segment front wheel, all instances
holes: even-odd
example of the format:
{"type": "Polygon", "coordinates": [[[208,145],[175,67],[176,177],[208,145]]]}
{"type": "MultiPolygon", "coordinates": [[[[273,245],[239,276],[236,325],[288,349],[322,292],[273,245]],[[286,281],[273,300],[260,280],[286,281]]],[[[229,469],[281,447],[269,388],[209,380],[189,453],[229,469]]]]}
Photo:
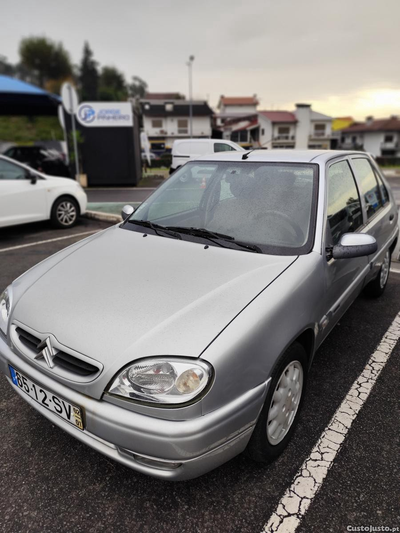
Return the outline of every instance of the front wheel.
{"type": "Polygon", "coordinates": [[[78,218],[79,210],[78,204],[74,199],[67,197],[61,197],[55,201],[52,209],[51,216],[51,221],[54,227],[65,229],[73,227],[76,223],[78,218]]]}
{"type": "Polygon", "coordinates": [[[386,287],[389,275],[391,262],[391,255],[390,250],[387,250],[383,259],[381,267],[376,278],[370,282],[368,284],[365,288],[365,293],[369,296],[377,298],[382,295],[386,287]]]}
{"type": "Polygon", "coordinates": [[[259,462],[270,462],[277,458],[284,450],[289,442],[295,428],[302,403],[307,379],[307,370],[308,364],[307,355],[303,347],[299,343],[295,343],[286,350],[273,371],[271,382],[265,402],[257,423],[247,448],[248,455],[253,459],[259,462]]]}

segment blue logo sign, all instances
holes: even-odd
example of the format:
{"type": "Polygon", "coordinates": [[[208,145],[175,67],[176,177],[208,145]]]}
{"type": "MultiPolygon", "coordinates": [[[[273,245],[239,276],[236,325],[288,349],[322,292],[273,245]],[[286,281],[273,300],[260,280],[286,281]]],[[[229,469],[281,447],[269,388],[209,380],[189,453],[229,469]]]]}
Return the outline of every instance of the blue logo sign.
{"type": "Polygon", "coordinates": [[[85,105],[79,108],[79,118],[85,123],[90,123],[94,121],[96,116],[96,113],[94,109],[89,105],[85,105]]]}

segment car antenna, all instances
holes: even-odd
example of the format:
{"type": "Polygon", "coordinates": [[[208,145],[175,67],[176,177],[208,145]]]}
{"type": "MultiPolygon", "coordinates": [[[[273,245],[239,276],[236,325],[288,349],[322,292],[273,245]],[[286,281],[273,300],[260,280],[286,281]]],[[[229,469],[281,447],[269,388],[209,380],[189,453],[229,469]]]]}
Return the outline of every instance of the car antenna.
{"type": "Polygon", "coordinates": [[[244,160],[248,159],[249,154],[253,152],[256,149],[253,149],[248,152],[242,155],[242,160],[244,160]]]}

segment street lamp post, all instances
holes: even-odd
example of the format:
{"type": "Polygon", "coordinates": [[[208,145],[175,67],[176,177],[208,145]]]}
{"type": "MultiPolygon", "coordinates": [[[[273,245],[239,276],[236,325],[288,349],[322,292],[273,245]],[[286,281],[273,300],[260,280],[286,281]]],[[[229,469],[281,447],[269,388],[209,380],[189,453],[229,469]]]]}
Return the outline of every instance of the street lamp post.
{"type": "Polygon", "coordinates": [[[194,137],[193,136],[193,123],[192,125],[193,119],[192,98],[192,65],[195,58],[192,54],[190,57],[189,55],[189,60],[187,63],[189,74],[189,124],[190,138],[194,137]]]}

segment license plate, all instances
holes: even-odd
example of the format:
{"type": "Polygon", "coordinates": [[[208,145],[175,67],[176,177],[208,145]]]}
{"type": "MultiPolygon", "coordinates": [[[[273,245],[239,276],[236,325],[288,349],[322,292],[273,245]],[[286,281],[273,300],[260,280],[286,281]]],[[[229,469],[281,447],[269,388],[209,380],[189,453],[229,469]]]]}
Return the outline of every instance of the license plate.
{"type": "Polygon", "coordinates": [[[23,391],[38,403],[50,411],[53,412],[71,424],[83,431],[83,421],[81,409],[77,406],[73,405],[38,385],[25,376],[19,371],[9,365],[10,372],[13,384],[23,391]]]}

